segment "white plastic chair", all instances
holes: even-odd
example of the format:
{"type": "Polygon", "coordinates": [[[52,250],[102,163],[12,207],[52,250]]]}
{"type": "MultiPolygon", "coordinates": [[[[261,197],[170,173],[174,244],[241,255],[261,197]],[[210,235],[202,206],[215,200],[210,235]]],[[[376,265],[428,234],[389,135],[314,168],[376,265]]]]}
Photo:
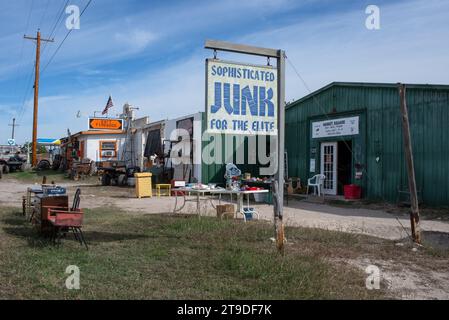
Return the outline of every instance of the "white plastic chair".
{"type": "Polygon", "coordinates": [[[321,192],[324,181],[326,178],[327,177],[323,174],[318,174],[309,179],[308,178],[307,193],[308,196],[309,192],[309,188],[312,187],[314,188],[314,194],[316,194],[316,190],[318,190],[318,196],[321,196],[321,192]]]}

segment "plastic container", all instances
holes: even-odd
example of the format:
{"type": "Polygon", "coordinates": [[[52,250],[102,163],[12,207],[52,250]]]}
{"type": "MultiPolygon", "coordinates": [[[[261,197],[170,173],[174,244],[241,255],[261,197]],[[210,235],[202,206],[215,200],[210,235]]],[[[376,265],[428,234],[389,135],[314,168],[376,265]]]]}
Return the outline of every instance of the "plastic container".
{"type": "Polygon", "coordinates": [[[245,220],[247,221],[251,221],[253,220],[254,212],[255,214],[255,209],[253,208],[245,208],[244,207],[243,212],[245,216],[245,220]]]}
{"type": "Polygon", "coordinates": [[[266,194],[264,193],[255,193],[253,194],[255,201],[255,202],[259,203],[267,201],[266,200],[266,194]]]}
{"type": "Polygon", "coordinates": [[[360,186],[352,184],[353,185],[345,185],[344,188],[344,195],[345,199],[349,200],[356,199],[361,199],[361,191],[362,191],[360,186]]]}

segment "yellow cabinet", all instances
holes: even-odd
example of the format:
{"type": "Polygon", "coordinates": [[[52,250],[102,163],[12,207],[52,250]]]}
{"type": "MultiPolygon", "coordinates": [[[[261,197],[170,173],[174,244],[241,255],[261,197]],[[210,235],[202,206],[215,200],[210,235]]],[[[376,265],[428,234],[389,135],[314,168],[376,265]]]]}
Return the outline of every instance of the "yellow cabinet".
{"type": "Polygon", "coordinates": [[[152,180],[151,182],[152,173],[135,173],[134,175],[136,179],[136,194],[137,198],[150,197],[152,197],[152,180]]]}

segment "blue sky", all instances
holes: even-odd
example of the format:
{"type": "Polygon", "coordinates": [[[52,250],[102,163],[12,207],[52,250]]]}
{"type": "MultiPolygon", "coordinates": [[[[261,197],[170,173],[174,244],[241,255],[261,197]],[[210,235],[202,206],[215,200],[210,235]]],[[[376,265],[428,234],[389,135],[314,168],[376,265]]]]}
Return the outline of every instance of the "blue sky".
{"type": "MultiPolygon", "coordinates": [[[[203,49],[205,39],[217,39],[260,46],[285,49],[289,60],[296,66],[307,84],[306,88],[287,63],[286,94],[288,101],[297,99],[333,81],[347,81],[429,83],[449,84],[449,0],[370,1],[288,0],[172,1],[114,0],[94,0],[81,18],[81,28],[72,32],[53,60],[41,75],[40,92],[39,137],[57,138],[65,135],[68,128],[73,132],[87,129],[87,117],[105,106],[108,96],[112,95],[115,106],[111,113],[119,113],[125,101],[139,108],[138,116],[149,116],[153,121],[180,116],[204,110],[204,59],[212,56],[211,52],[203,49]],[[370,3],[380,7],[381,30],[369,30],[365,28],[366,8],[370,3]]],[[[32,120],[32,90],[30,78],[34,61],[34,43],[23,39],[23,34],[34,35],[39,27],[44,37],[49,35],[66,0],[0,0],[0,144],[5,144],[12,130],[8,125],[15,116],[20,123],[16,136],[19,143],[30,140],[32,120]]],[[[56,29],[55,42],[42,48],[41,69],[45,66],[67,32],[64,15],[56,29]]],[[[219,53],[220,58],[265,63],[263,59],[219,53]]],[[[83,8],[89,0],[74,0],[68,2],[83,8]]]]}

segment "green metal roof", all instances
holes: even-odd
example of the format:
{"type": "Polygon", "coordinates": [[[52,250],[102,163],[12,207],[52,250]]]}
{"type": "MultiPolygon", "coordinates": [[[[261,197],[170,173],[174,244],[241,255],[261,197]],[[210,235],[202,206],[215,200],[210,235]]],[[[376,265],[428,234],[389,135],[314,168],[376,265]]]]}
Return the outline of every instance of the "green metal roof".
{"type": "MultiPolygon", "coordinates": [[[[343,87],[361,87],[392,88],[397,88],[399,83],[380,83],[358,82],[333,82],[301,98],[297,100],[286,105],[286,109],[293,107],[298,104],[331,88],[336,86],[343,87]]],[[[449,85],[435,84],[405,84],[408,89],[421,89],[444,90],[449,90],[449,85]]]]}

